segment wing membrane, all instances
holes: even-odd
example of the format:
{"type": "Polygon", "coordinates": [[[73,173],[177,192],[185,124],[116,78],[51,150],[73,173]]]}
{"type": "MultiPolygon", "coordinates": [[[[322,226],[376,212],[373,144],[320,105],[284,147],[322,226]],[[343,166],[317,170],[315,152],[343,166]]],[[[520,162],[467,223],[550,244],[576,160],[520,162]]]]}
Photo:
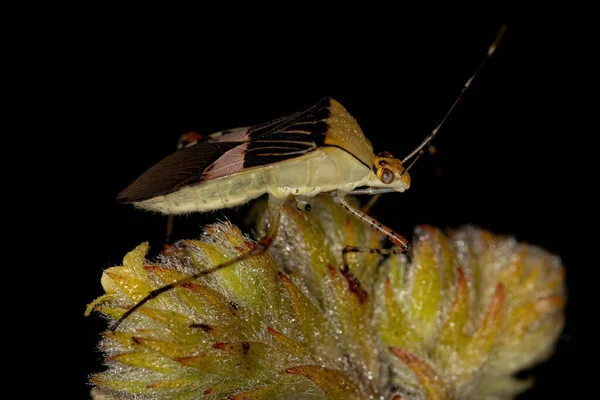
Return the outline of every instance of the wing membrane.
{"type": "Polygon", "coordinates": [[[142,201],[153,197],[167,194],[178,190],[182,188],[199,182],[201,176],[205,169],[217,160],[226,152],[238,146],[240,143],[211,143],[207,142],[188,147],[186,147],[171,154],[146,171],[126,188],[117,196],[117,201],[126,203],[142,201]]]}

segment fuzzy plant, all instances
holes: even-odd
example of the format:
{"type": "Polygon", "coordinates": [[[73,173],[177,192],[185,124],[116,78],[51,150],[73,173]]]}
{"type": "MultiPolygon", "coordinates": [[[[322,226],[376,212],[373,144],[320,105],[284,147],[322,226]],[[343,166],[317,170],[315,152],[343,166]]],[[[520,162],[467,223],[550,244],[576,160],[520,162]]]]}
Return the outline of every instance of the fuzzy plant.
{"type": "MultiPolygon", "coordinates": [[[[292,204],[284,206],[278,238],[269,252],[158,295],[134,312],[114,331],[103,332],[99,347],[105,356],[106,370],[90,376],[93,396],[98,399],[511,399],[531,385],[531,380],[518,380],[514,374],[549,358],[563,326],[565,297],[564,270],[559,259],[540,249],[472,227],[464,227],[446,234],[428,225],[415,228],[409,255],[382,256],[374,253],[353,253],[348,255],[349,270],[342,268],[342,250],[345,245],[375,248],[386,245],[376,233],[327,198],[313,200],[311,212],[300,211],[292,204]]],[[[216,265],[251,249],[254,243],[228,222],[210,225],[201,239],[181,241],[169,254],[147,260],[148,244],[143,243],[125,256],[122,265],[106,269],[100,281],[106,293],[88,305],[87,315],[94,309],[113,322],[151,291],[200,270],[216,265]]],[[[264,204],[258,204],[251,214],[258,234],[263,233],[269,214],[264,204]]]]}

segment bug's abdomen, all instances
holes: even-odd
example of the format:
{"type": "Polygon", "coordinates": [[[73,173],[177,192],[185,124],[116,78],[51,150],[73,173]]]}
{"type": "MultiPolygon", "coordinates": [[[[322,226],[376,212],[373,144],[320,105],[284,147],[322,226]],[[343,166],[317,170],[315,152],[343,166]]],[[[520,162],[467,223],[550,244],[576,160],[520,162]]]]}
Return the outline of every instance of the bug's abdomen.
{"type": "Polygon", "coordinates": [[[262,173],[257,169],[187,187],[170,194],[153,198],[136,204],[137,207],[166,214],[179,214],[208,211],[240,205],[260,196],[266,192],[262,173]]]}
{"type": "Polygon", "coordinates": [[[312,152],[306,156],[284,162],[264,169],[263,174],[267,192],[273,196],[281,198],[298,195],[313,197],[321,193],[336,190],[349,191],[366,183],[370,170],[354,157],[345,151],[335,147],[323,147],[312,152]]]}

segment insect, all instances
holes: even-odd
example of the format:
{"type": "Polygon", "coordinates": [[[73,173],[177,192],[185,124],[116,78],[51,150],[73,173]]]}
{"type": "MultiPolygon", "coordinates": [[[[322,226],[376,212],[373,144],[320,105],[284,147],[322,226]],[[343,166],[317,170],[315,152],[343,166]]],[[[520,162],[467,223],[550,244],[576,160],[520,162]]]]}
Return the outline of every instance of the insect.
{"type": "MultiPolygon", "coordinates": [[[[356,217],[376,229],[404,253],[409,250],[409,242],[403,237],[350,204],[344,198],[349,195],[403,192],[410,187],[410,176],[408,171],[437,133],[487,59],[493,54],[505,30],[504,25],[488,50],[487,56],[464,86],[460,94],[442,120],[415,150],[401,160],[386,152],[375,154],[371,144],[365,136],[357,122],[341,104],[330,98],[324,98],[308,109],[264,124],[222,131],[188,144],[150,168],[118,195],[117,200],[124,203],[131,203],[139,208],[169,215],[215,210],[240,205],[265,194],[268,194],[269,225],[266,233],[250,251],[214,267],[199,272],[150,292],[146,297],[124,313],[111,329],[116,329],[122,321],[142,305],[166,291],[264,252],[270,247],[277,235],[281,208],[289,198],[294,198],[299,208],[310,211],[310,199],[321,194],[331,195],[334,201],[356,217]],[[412,159],[412,163],[404,167],[412,159]]],[[[396,249],[364,249],[347,246],[343,251],[345,268],[347,268],[346,253],[364,251],[386,254],[398,253],[396,249]]]]}

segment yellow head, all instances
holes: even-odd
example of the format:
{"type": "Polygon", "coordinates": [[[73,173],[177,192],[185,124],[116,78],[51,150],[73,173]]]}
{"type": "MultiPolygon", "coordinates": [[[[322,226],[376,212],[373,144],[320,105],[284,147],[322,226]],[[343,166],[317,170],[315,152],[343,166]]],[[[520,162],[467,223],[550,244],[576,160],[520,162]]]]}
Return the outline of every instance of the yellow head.
{"type": "Polygon", "coordinates": [[[394,157],[389,152],[383,152],[374,156],[372,171],[367,186],[381,188],[390,188],[399,192],[403,192],[410,187],[410,176],[408,172],[406,172],[400,160],[394,157]]]}

